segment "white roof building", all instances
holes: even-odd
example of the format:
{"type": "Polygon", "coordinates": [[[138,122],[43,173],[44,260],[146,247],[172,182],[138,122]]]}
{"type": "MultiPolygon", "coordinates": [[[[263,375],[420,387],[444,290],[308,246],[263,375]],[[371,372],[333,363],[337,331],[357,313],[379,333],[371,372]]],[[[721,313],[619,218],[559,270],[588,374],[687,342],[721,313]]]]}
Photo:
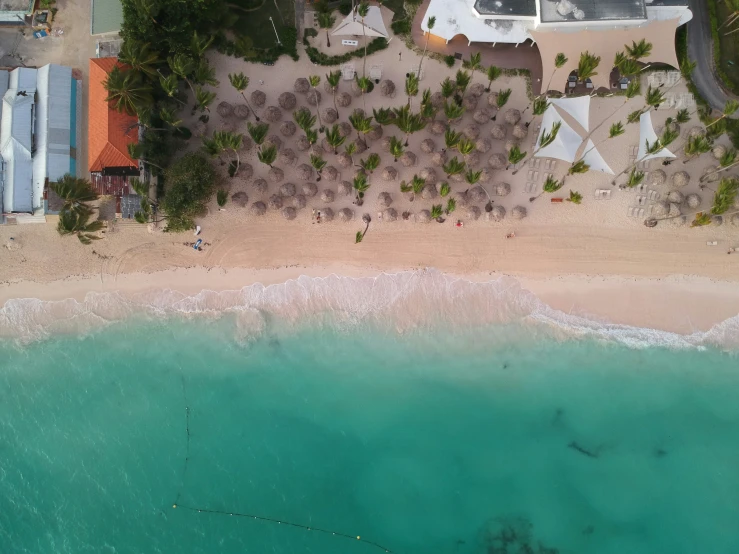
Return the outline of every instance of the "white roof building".
{"type": "Polygon", "coordinates": [[[332,35],[347,36],[345,35],[388,38],[388,33],[382,18],[382,13],[380,7],[376,6],[370,6],[367,15],[363,19],[356,13],[356,9],[349,14],[331,33],[332,35]]]}

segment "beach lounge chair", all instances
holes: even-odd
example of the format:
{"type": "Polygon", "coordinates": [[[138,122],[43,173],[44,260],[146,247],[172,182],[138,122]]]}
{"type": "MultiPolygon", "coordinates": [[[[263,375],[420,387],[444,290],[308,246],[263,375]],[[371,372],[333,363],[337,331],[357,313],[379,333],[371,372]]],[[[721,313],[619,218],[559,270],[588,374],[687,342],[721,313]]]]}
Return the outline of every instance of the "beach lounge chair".
{"type": "Polygon", "coordinates": [[[718,245],[718,241],[714,241],[716,240],[712,241],[707,241],[706,245],[707,244],[709,246],[716,246],[718,245]]]}
{"type": "Polygon", "coordinates": [[[526,182],[524,187],[524,191],[528,193],[536,193],[538,188],[536,183],[532,182],[526,182]]]}
{"type": "Polygon", "coordinates": [[[355,68],[353,64],[347,64],[342,67],[342,76],[343,80],[350,81],[354,81],[355,72],[355,68]]]}
{"type": "Polygon", "coordinates": [[[369,75],[370,79],[377,81],[382,78],[382,72],[383,68],[382,64],[375,64],[370,66],[369,75]]]}

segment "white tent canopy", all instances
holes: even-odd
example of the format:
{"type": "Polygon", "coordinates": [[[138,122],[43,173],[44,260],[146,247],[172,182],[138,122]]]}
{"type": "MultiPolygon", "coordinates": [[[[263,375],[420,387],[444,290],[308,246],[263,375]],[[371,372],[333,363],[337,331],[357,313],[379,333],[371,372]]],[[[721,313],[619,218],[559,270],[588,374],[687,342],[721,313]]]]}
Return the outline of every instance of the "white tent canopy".
{"type": "Polygon", "coordinates": [[[663,148],[655,154],[646,155],[647,148],[646,144],[647,142],[651,145],[659,139],[653,127],[650,112],[645,112],[640,117],[640,129],[639,144],[637,156],[637,161],[645,161],[656,158],[675,158],[676,156],[666,148],[663,148]]]}
{"type": "Polygon", "coordinates": [[[591,139],[588,139],[585,150],[585,154],[582,158],[592,171],[599,171],[613,175],[614,175],[614,171],[610,168],[596,148],[591,139]]]}
{"type": "Polygon", "coordinates": [[[534,148],[538,148],[542,137],[545,132],[549,133],[553,130],[553,125],[559,122],[561,125],[556,137],[551,144],[539,150],[534,157],[547,158],[556,158],[571,163],[575,160],[576,154],[582,143],[582,137],[567,124],[561,117],[554,107],[550,106],[545,112],[542,119],[541,129],[537,138],[534,148]]]}
{"type": "Polygon", "coordinates": [[[362,19],[356,11],[356,9],[345,18],[331,33],[333,35],[346,36],[346,35],[374,37],[388,37],[388,33],[383,21],[381,10],[378,6],[370,6],[367,15],[364,19],[364,25],[362,19]]]}
{"type": "Polygon", "coordinates": [[[582,126],[585,131],[589,131],[589,120],[590,98],[589,94],[584,96],[574,97],[555,98],[548,100],[551,104],[563,110],[571,116],[578,124],[582,126]]]}

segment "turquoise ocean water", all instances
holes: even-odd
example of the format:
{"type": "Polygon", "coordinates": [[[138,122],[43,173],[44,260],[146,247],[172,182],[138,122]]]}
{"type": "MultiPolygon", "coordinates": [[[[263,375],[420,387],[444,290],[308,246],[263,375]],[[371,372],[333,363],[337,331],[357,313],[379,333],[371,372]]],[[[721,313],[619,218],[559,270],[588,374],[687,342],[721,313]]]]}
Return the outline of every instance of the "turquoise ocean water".
{"type": "MultiPolygon", "coordinates": [[[[438,314],[416,326],[367,318],[330,317],[295,319],[282,310],[262,311],[258,332],[249,332],[242,313],[188,318],[132,315],[93,332],[55,335],[23,346],[10,340],[0,343],[0,553],[311,553],[362,554],[375,552],[461,554],[578,553],[620,554],[737,553],[739,543],[739,360],[734,353],[714,346],[675,348],[674,337],[648,347],[554,328],[539,317],[509,317],[521,307],[503,306],[507,319],[452,326],[438,314]]],[[[1,317],[21,324],[17,305],[1,317]]],[[[443,317],[462,301],[459,294],[453,303],[440,305],[443,317]]]]}

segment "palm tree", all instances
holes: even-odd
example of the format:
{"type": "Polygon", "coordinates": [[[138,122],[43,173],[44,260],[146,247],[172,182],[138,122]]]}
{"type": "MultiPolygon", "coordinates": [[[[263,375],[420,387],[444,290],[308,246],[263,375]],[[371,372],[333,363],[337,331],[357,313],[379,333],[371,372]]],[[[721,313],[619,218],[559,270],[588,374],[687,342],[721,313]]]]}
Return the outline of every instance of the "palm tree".
{"type": "Polygon", "coordinates": [[[646,94],[645,95],[645,113],[649,111],[653,108],[658,109],[660,104],[662,104],[665,100],[665,96],[659,88],[654,88],[649,86],[646,94]]]}
{"type": "Polygon", "coordinates": [[[250,136],[259,150],[260,150],[264,142],[269,131],[269,124],[265,123],[261,123],[253,124],[249,121],[247,124],[247,130],[250,136]]]}
{"type": "Polygon", "coordinates": [[[717,169],[700,177],[700,182],[704,182],[710,175],[715,174],[726,171],[731,168],[739,165],[739,161],[736,160],[737,155],[737,151],[733,148],[727,150],[721,157],[719,161],[720,167],[717,169]]]}
{"type": "Polygon", "coordinates": [[[255,118],[258,123],[261,119],[252,108],[249,103],[245,95],[245,91],[249,85],[249,79],[243,72],[237,73],[229,74],[229,79],[231,84],[241,95],[248,108],[254,113],[255,118]]]}
{"type": "Polygon", "coordinates": [[[319,132],[323,133],[324,129],[322,124],[320,112],[319,94],[316,88],[320,82],[320,76],[313,75],[308,78],[309,82],[314,91],[314,97],[316,101],[316,109],[318,116],[319,128],[319,132]]]}
{"type": "Polygon", "coordinates": [[[431,218],[438,221],[442,216],[443,214],[443,208],[441,204],[437,204],[439,205],[432,205],[430,212],[431,216],[431,218]]]}
{"type": "Polygon", "coordinates": [[[422,98],[420,106],[420,116],[428,121],[434,120],[437,112],[437,110],[431,101],[431,93],[430,89],[425,89],[422,98]]]}
{"type": "Polygon", "coordinates": [[[331,47],[328,29],[331,29],[335,23],[336,19],[332,16],[330,12],[319,12],[318,15],[317,21],[320,28],[326,30],[327,43],[327,47],[331,47]]]}
{"type": "Polygon", "coordinates": [[[493,81],[500,77],[502,73],[502,69],[496,66],[492,65],[487,68],[486,73],[489,83],[485,90],[488,92],[491,90],[491,86],[493,81]]]}
{"type": "Polygon", "coordinates": [[[365,27],[364,20],[368,14],[369,8],[369,4],[366,0],[362,0],[357,8],[357,12],[361,17],[363,36],[364,45],[363,68],[363,77],[367,76],[366,75],[366,68],[367,46],[365,27]]]}
{"type": "Polygon", "coordinates": [[[601,57],[592,54],[587,51],[581,54],[578,65],[577,74],[578,80],[583,83],[590,79],[598,74],[596,70],[601,60],[601,57]]]}
{"type": "Polygon", "coordinates": [[[130,143],[126,146],[130,157],[141,162],[152,166],[158,169],[163,171],[164,168],[156,164],[145,158],[144,149],[143,145],[140,143],[130,143]]]}
{"type": "Polygon", "coordinates": [[[159,79],[161,87],[165,94],[169,97],[184,105],[187,103],[178,98],[179,92],[179,81],[177,75],[172,73],[166,77],[160,74],[159,79]]]}
{"type": "Polygon", "coordinates": [[[475,71],[482,70],[481,57],[481,53],[479,52],[474,54],[470,53],[470,59],[463,61],[463,67],[470,70],[473,78],[475,71]]]}
{"type": "MultiPolygon", "coordinates": [[[[533,152],[531,156],[536,156],[537,153],[542,149],[550,145],[556,138],[558,134],[559,130],[561,126],[561,122],[557,120],[552,126],[551,132],[546,130],[547,129],[543,129],[540,137],[538,145],[533,152]]],[[[515,175],[518,171],[518,169],[515,169],[512,174],[515,175]]]]}
{"type": "Polygon", "coordinates": [[[260,148],[257,155],[260,162],[272,168],[272,165],[275,161],[277,157],[277,149],[275,145],[270,144],[266,147],[260,148]]]}
{"type": "Polygon", "coordinates": [[[167,58],[167,62],[172,72],[187,83],[194,95],[195,91],[189,76],[193,73],[195,67],[195,63],[193,59],[184,53],[178,53],[173,56],[167,58]]]}
{"type": "Polygon", "coordinates": [[[195,99],[196,103],[193,110],[198,109],[202,112],[210,112],[209,106],[212,104],[216,97],[216,93],[214,92],[205,90],[198,86],[195,93],[195,99]]]}
{"type": "Polygon", "coordinates": [[[644,114],[643,108],[634,111],[629,114],[628,115],[626,119],[628,124],[638,123],[643,112],[644,114]]]}
{"type": "Polygon", "coordinates": [[[564,53],[558,53],[555,57],[555,68],[547,83],[546,89],[542,90],[541,94],[545,95],[548,91],[552,80],[558,69],[562,68],[568,61],[568,59],[564,53]]]}
{"type": "Polygon", "coordinates": [[[197,58],[202,58],[210,47],[214,40],[215,36],[211,35],[207,37],[200,38],[197,32],[198,31],[194,31],[190,42],[190,46],[194,56],[197,58]]]}
{"type": "Polygon", "coordinates": [[[397,139],[394,135],[390,139],[390,152],[393,157],[395,162],[397,162],[399,158],[403,155],[405,148],[401,140],[397,139]]]}
{"type": "Polygon", "coordinates": [[[358,139],[362,140],[360,133],[366,135],[371,129],[371,117],[365,117],[361,114],[357,112],[353,112],[349,117],[349,121],[353,128],[356,130],[358,139]]]}
{"type": "Polygon", "coordinates": [[[371,86],[373,86],[370,78],[366,77],[360,77],[356,74],[355,80],[362,94],[363,108],[366,112],[366,100],[365,95],[371,86]]]}
{"type": "Polygon", "coordinates": [[[425,128],[428,122],[419,115],[421,114],[415,114],[410,111],[409,105],[405,105],[400,108],[394,108],[393,110],[395,114],[395,124],[401,131],[405,133],[406,139],[404,145],[407,147],[409,143],[409,138],[410,134],[417,132],[425,128]]]}
{"type": "Polygon", "coordinates": [[[405,85],[405,92],[408,97],[408,106],[411,107],[412,105],[412,98],[418,95],[419,89],[419,80],[418,76],[410,72],[406,78],[405,85]]]}
{"type": "Polygon", "coordinates": [[[464,95],[469,84],[471,80],[471,75],[466,71],[458,70],[456,74],[456,85],[461,94],[464,95]]]}
{"type": "Polygon", "coordinates": [[[153,98],[151,92],[151,86],[143,82],[139,74],[132,71],[121,71],[118,66],[114,66],[111,72],[109,73],[104,85],[108,93],[106,100],[110,106],[120,112],[124,112],[130,115],[136,115],[139,110],[147,108],[153,105],[153,98]]]}
{"type": "Polygon", "coordinates": [[[447,100],[453,96],[456,91],[457,87],[456,82],[452,81],[448,76],[441,82],[441,93],[443,97],[447,100]]]}
{"type": "Polygon", "coordinates": [[[335,155],[338,153],[338,148],[346,141],[346,137],[341,135],[338,124],[334,124],[330,129],[326,131],[326,140],[328,144],[332,147],[335,155]]]}
{"type": "Polygon", "coordinates": [[[358,173],[353,180],[353,187],[356,192],[356,202],[357,206],[361,206],[363,204],[363,200],[364,194],[368,191],[370,185],[368,182],[366,175],[362,173],[358,173]]]}
{"type": "Polygon", "coordinates": [[[351,165],[354,165],[353,160],[353,156],[356,152],[357,148],[357,146],[355,142],[350,142],[344,148],[345,152],[350,158],[351,165]]]}
{"type": "Polygon", "coordinates": [[[61,236],[72,235],[76,235],[79,240],[82,244],[89,244],[94,240],[98,240],[103,238],[92,234],[104,229],[104,222],[99,220],[89,222],[94,210],[83,204],[74,209],[68,210],[62,210],[59,215],[57,230],[61,236]]]}
{"type": "Polygon", "coordinates": [[[334,107],[338,115],[338,107],[336,101],[336,94],[341,78],[341,72],[337,70],[326,74],[326,78],[327,82],[331,88],[332,92],[334,107]]]}
{"type": "MultiPolygon", "coordinates": [[[[509,89],[502,90],[504,89],[499,90],[498,94],[496,98],[496,104],[499,110],[503,108],[509,100],[512,91],[509,87],[509,89]]],[[[492,117],[493,122],[497,119],[497,114],[492,117]]]]}
{"type": "Polygon", "coordinates": [[[454,102],[448,103],[450,102],[445,101],[444,106],[444,113],[448,120],[450,124],[454,121],[458,120],[464,115],[465,111],[464,107],[454,102]]]}
{"type": "Polygon", "coordinates": [[[633,188],[637,186],[643,182],[645,176],[644,172],[640,171],[635,167],[633,167],[630,172],[625,185],[628,188],[633,188]]]}
{"type": "Polygon", "coordinates": [[[632,40],[632,46],[625,45],[625,48],[631,59],[638,60],[642,58],[647,57],[651,54],[652,48],[652,44],[648,42],[644,39],[640,39],[639,44],[632,40]]]}
{"type": "MultiPolygon", "coordinates": [[[[614,178],[611,185],[615,185],[618,178],[625,173],[637,167],[637,165],[649,156],[652,156],[658,153],[668,145],[661,138],[657,138],[651,145],[648,140],[645,140],[645,155],[637,159],[618,174],[614,178]]],[[[675,139],[674,135],[665,130],[662,137],[671,142],[675,139]]]]}
{"type": "Polygon", "coordinates": [[[711,211],[712,215],[720,215],[725,213],[734,206],[737,195],[739,192],[739,179],[732,177],[721,179],[721,180],[714,195],[714,202],[711,211]]]}
{"type": "Polygon", "coordinates": [[[372,153],[365,159],[360,159],[360,165],[363,169],[371,174],[378,168],[381,161],[380,156],[376,153],[372,153]]]}
{"type": "Polygon", "coordinates": [[[569,168],[566,175],[562,180],[562,185],[564,185],[567,176],[586,173],[591,168],[584,160],[580,159],[573,163],[569,168]]]}
{"type": "Polygon", "coordinates": [[[214,131],[212,139],[205,138],[203,141],[203,148],[211,155],[217,155],[224,151],[228,150],[232,151],[234,155],[234,159],[231,163],[229,170],[231,177],[235,177],[240,167],[240,158],[238,152],[242,145],[243,141],[243,135],[237,133],[226,131],[214,131]]]}
{"type": "Polygon", "coordinates": [[[451,191],[451,188],[448,182],[441,182],[439,190],[439,194],[441,197],[445,197],[449,195],[451,191]]]}
{"type": "Polygon", "coordinates": [[[413,201],[417,195],[421,194],[425,186],[425,180],[417,175],[414,175],[410,183],[406,183],[405,181],[401,181],[400,185],[400,189],[402,193],[412,193],[408,201],[413,201]]]}
{"type": "Polygon", "coordinates": [[[427,18],[427,24],[428,30],[426,34],[426,39],[423,52],[421,58],[419,62],[419,66],[417,76],[420,79],[423,60],[426,54],[429,40],[430,36],[430,32],[434,27],[436,19],[433,15],[427,18]]]}
{"type": "Polygon", "coordinates": [[[364,224],[365,222],[365,227],[364,231],[357,231],[355,238],[355,245],[361,242],[368,231],[369,225],[371,221],[371,216],[365,213],[362,217],[364,224]]]}
{"type": "Polygon", "coordinates": [[[176,128],[179,127],[182,121],[178,116],[175,111],[171,108],[166,106],[161,106],[159,113],[159,117],[163,124],[176,128]]]}
{"type": "Polygon", "coordinates": [[[310,156],[310,162],[312,166],[317,172],[317,177],[316,181],[320,181],[322,176],[322,171],[327,164],[326,160],[324,160],[320,155],[312,154],[310,156]]]}
{"type": "Polygon", "coordinates": [[[456,200],[453,198],[449,198],[447,201],[447,205],[444,211],[446,215],[449,215],[455,211],[456,207],[456,200]]]}
{"type": "Polygon", "coordinates": [[[532,113],[532,120],[525,123],[525,127],[529,127],[535,117],[543,115],[546,111],[550,105],[546,97],[540,96],[534,99],[532,103],[533,108],[532,113]]]}
{"type": "Polygon", "coordinates": [[[581,204],[583,197],[581,193],[571,190],[569,192],[569,197],[566,199],[567,201],[577,205],[581,204]]]}
{"type": "Polygon", "coordinates": [[[548,175],[544,183],[542,193],[528,199],[531,202],[533,202],[545,193],[552,193],[556,192],[562,188],[564,184],[564,181],[559,181],[554,177],[552,175],[548,175]]]}
{"type": "Polygon", "coordinates": [[[687,123],[690,119],[690,114],[688,110],[689,109],[683,108],[678,111],[675,117],[675,121],[680,124],[682,124],[687,123]]]}
{"type": "Polygon", "coordinates": [[[689,137],[687,142],[684,147],[684,151],[687,157],[683,161],[684,164],[696,158],[701,154],[709,151],[712,147],[712,141],[702,134],[694,137],[689,137]]]}
{"type": "Polygon", "coordinates": [[[527,152],[522,152],[518,145],[513,145],[508,154],[508,163],[506,167],[506,171],[512,166],[514,166],[526,158],[527,152]]]}
{"type": "Polygon", "coordinates": [[[732,99],[727,100],[721,116],[706,126],[708,128],[722,120],[734,114],[739,108],[739,102],[732,99]]]}
{"type": "Polygon", "coordinates": [[[197,84],[214,86],[216,87],[220,84],[216,77],[215,69],[208,63],[207,59],[202,59],[196,64],[193,74],[193,81],[197,84]]]}
{"type": "Polygon", "coordinates": [[[297,126],[302,130],[307,133],[315,124],[316,120],[316,116],[314,115],[308,110],[304,108],[300,108],[300,109],[293,111],[293,118],[297,126]]]}
{"type": "Polygon", "coordinates": [[[452,149],[456,148],[462,136],[461,132],[456,132],[450,128],[445,131],[445,144],[446,148],[444,150],[448,149],[452,149]]]}
{"type": "Polygon", "coordinates": [[[138,41],[129,39],[123,42],[118,58],[121,62],[130,66],[132,70],[151,79],[155,78],[157,74],[156,66],[160,61],[158,53],[150,49],[150,43],[142,43],[138,41]]]}
{"type": "Polygon", "coordinates": [[[473,186],[479,182],[482,175],[482,170],[476,171],[471,170],[473,169],[468,169],[465,175],[465,180],[469,185],[473,186]]]}
{"type": "Polygon", "coordinates": [[[475,147],[475,143],[468,138],[464,137],[459,140],[456,147],[458,151],[463,157],[466,162],[468,156],[474,151],[475,147]]]}
{"type": "Polygon", "coordinates": [[[708,213],[702,212],[698,212],[695,216],[695,220],[691,223],[691,227],[696,227],[710,225],[712,221],[712,216],[708,213]]]}
{"type": "Polygon", "coordinates": [[[88,180],[78,178],[68,173],[61,177],[58,181],[49,185],[52,191],[64,201],[62,210],[72,210],[77,208],[87,202],[96,201],[99,197],[88,180]]]}
{"type": "Polygon", "coordinates": [[[464,161],[459,161],[457,157],[455,156],[448,162],[441,167],[446,174],[449,179],[453,175],[461,174],[466,170],[466,165],[464,161]]]}

